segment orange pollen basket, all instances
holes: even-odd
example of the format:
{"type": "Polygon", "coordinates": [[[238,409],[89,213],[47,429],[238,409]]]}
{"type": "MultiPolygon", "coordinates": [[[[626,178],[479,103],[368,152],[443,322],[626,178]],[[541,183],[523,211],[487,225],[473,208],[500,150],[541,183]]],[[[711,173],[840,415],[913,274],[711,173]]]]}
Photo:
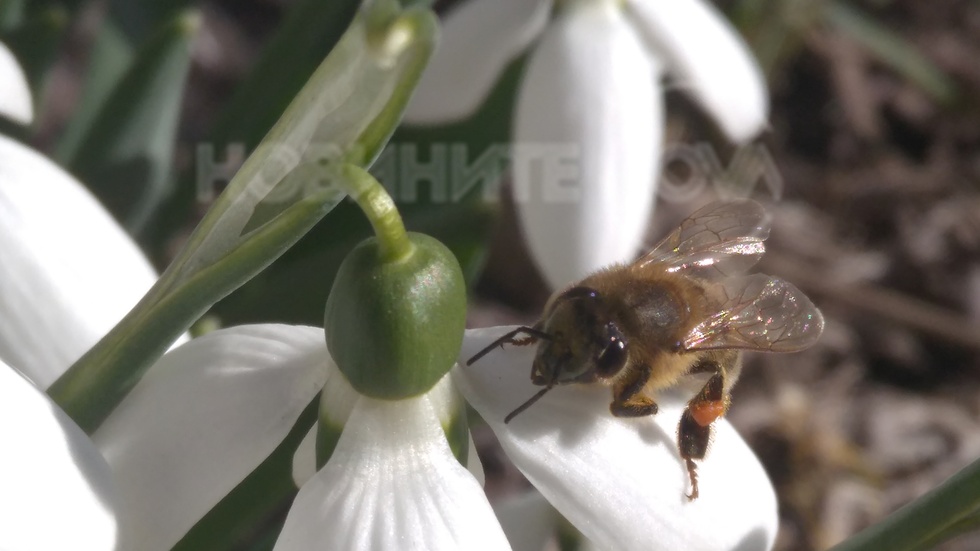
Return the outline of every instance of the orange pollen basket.
{"type": "Polygon", "coordinates": [[[719,400],[717,401],[706,401],[691,405],[691,413],[695,421],[702,427],[706,427],[718,418],[724,415],[725,411],[724,402],[719,400]]]}

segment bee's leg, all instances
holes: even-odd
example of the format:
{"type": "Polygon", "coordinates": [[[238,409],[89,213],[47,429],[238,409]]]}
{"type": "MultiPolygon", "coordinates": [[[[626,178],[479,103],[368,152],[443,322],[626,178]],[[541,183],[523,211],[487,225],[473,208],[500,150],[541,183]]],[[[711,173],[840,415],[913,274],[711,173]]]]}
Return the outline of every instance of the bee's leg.
{"type": "Polygon", "coordinates": [[[623,376],[614,383],[613,390],[613,400],[610,405],[610,409],[613,415],[619,417],[639,417],[656,414],[659,406],[650,398],[641,392],[649,380],[652,373],[650,366],[645,364],[632,365],[623,376]]]}
{"type": "Polygon", "coordinates": [[[714,373],[698,394],[688,402],[679,424],[678,433],[678,446],[681,457],[685,460],[692,488],[688,498],[693,501],[699,494],[695,460],[704,459],[711,437],[711,424],[726,413],[729,403],[729,399],[725,392],[725,380],[724,371],[716,362],[702,362],[696,366],[693,372],[713,371],[714,373]]]}
{"type": "Polygon", "coordinates": [[[466,363],[467,367],[472,364],[487,354],[498,346],[502,348],[504,344],[510,344],[518,346],[524,346],[532,344],[536,342],[540,339],[550,339],[551,335],[547,334],[536,327],[521,326],[505,334],[496,340],[469,359],[466,363]],[[516,337],[523,332],[528,337],[520,338],[516,337]]]}

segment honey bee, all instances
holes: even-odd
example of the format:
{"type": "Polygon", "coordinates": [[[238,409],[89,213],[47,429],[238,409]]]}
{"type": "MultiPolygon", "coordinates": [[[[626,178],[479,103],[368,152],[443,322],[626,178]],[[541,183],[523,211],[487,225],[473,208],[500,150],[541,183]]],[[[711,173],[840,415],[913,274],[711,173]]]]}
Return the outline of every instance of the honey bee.
{"type": "Polygon", "coordinates": [[[823,315],[801,291],[786,281],[763,274],[745,275],[763,256],[771,222],[762,205],[750,200],[712,203],[695,212],[655,247],[633,263],[608,267],[551,296],[540,319],[532,326],[520,327],[502,336],[466,362],[472,364],[498,346],[539,344],[532,367],[531,382],[544,388],[504,418],[506,424],[557,385],[572,383],[602,383],[612,387],[611,414],[618,417],[641,417],[658,413],[654,395],[695,374],[708,380],[688,403],[678,425],[677,446],[690,478],[689,501],[699,496],[696,462],[704,459],[710,442],[713,422],[729,410],[731,390],[741,370],[741,350],[796,352],[815,344],[824,327],[823,315]]]}

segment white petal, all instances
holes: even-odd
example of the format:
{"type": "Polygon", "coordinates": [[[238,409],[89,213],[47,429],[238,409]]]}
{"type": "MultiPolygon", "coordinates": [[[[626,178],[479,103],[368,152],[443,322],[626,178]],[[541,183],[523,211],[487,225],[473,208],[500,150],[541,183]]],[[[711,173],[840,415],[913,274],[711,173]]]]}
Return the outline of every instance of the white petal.
{"type": "Polygon", "coordinates": [[[424,124],[441,124],[463,119],[475,112],[489,94],[500,73],[517,56],[541,33],[547,23],[553,0],[467,0],[451,11],[444,21],[439,45],[424,73],[404,114],[404,122],[424,124]]]}
{"type": "Polygon", "coordinates": [[[293,504],[276,546],[275,551],[352,550],[457,550],[510,549],[478,482],[453,457],[428,396],[401,401],[384,401],[361,397],[353,411],[331,459],[300,491],[293,504]]]}
{"type": "Polygon", "coordinates": [[[23,372],[41,388],[46,388],[129,311],[157,279],[154,270],[138,248],[98,202],[72,177],[40,154],[6,137],[0,136],[0,258],[0,357],[23,372]]]}
{"type": "Polygon", "coordinates": [[[299,488],[315,475],[316,471],[316,446],[317,426],[315,425],[307,433],[302,440],[294,453],[292,463],[292,476],[295,486],[299,488]]]}
{"type": "MultiPolygon", "coordinates": [[[[350,384],[335,365],[331,364],[327,376],[320,411],[321,420],[326,416],[335,427],[344,427],[354,406],[361,396],[350,384]]],[[[314,426],[304,437],[293,456],[292,465],[293,480],[297,487],[302,487],[316,472],[316,439],[318,427],[314,426]]],[[[427,394],[441,424],[445,427],[451,422],[451,416],[458,406],[461,399],[451,381],[451,377],[447,375],[427,394]]],[[[471,436],[468,440],[467,468],[482,487],[485,482],[485,473],[471,436]]]]}
{"type": "Polygon", "coordinates": [[[277,447],[324,384],[328,359],[323,329],[281,325],[255,325],[215,331],[171,351],[152,368],[93,436],[113,471],[127,513],[121,534],[122,548],[149,551],[170,549],[193,525],[277,447]]]}
{"type": "Polygon", "coordinates": [[[721,13],[709,2],[702,0],[627,0],[625,6],[652,49],[668,63],[668,71],[674,75],[675,84],[692,95],[715,119],[723,131],[734,141],[743,141],[752,138],[766,126],[768,115],[768,96],[765,81],[759,66],[744,40],[721,13]]]}
{"type": "MultiPolygon", "coordinates": [[[[457,368],[453,375],[462,393],[495,432],[505,452],[544,496],[599,548],[626,550],[763,550],[771,548],[778,523],[774,491],[762,467],[745,443],[725,420],[719,420],[708,456],[698,464],[701,497],[690,503],[685,496],[689,479],[676,449],[676,428],[684,406],[683,398],[665,395],[658,400],[660,411],[655,416],[635,419],[618,419],[609,414],[610,389],[601,385],[570,385],[557,387],[505,426],[503,418],[540,388],[529,383],[534,347],[508,347],[494,351],[468,368],[457,368]]],[[[469,358],[510,327],[468,331],[460,357],[469,358]]]]}
{"type": "Polygon", "coordinates": [[[29,124],[33,118],[33,111],[31,93],[23,71],[12,53],[4,44],[0,42],[0,115],[8,118],[20,124],[29,124]]]}
{"type": "Polygon", "coordinates": [[[115,548],[117,528],[115,515],[116,499],[108,466],[91,441],[77,425],[41,392],[6,364],[0,362],[0,446],[0,533],[0,549],[7,551],[47,551],[55,549],[82,549],[94,551],[111,551],[115,548]]]}
{"type": "Polygon", "coordinates": [[[654,83],[654,70],[644,49],[614,0],[604,0],[585,4],[574,4],[549,28],[530,61],[519,94],[515,124],[516,140],[512,165],[515,200],[529,248],[549,283],[557,289],[611,263],[631,260],[639,253],[655,197],[656,176],[662,133],[662,99],[654,83]]]}

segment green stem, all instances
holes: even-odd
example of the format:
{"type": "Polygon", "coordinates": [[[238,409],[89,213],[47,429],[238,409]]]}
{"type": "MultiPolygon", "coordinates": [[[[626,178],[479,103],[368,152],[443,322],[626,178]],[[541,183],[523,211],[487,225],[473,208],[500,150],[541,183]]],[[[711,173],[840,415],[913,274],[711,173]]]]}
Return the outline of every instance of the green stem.
{"type": "Polygon", "coordinates": [[[885,549],[892,551],[916,551],[922,549],[924,544],[936,543],[963,531],[964,526],[970,526],[970,517],[975,516],[980,508],[980,460],[976,460],[931,491],[891,514],[879,523],[872,526],[834,547],[830,551],[867,551],[885,549]]]}
{"type": "Polygon", "coordinates": [[[342,169],[343,175],[342,181],[348,185],[348,192],[350,196],[364,212],[371,224],[380,244],[382,259],[387,262],[397,261],[409,255],[414,247],[408,238],[403,221],[392,199],[385,189],[369,172],[358,166],[348,164],[342,169]]]}

